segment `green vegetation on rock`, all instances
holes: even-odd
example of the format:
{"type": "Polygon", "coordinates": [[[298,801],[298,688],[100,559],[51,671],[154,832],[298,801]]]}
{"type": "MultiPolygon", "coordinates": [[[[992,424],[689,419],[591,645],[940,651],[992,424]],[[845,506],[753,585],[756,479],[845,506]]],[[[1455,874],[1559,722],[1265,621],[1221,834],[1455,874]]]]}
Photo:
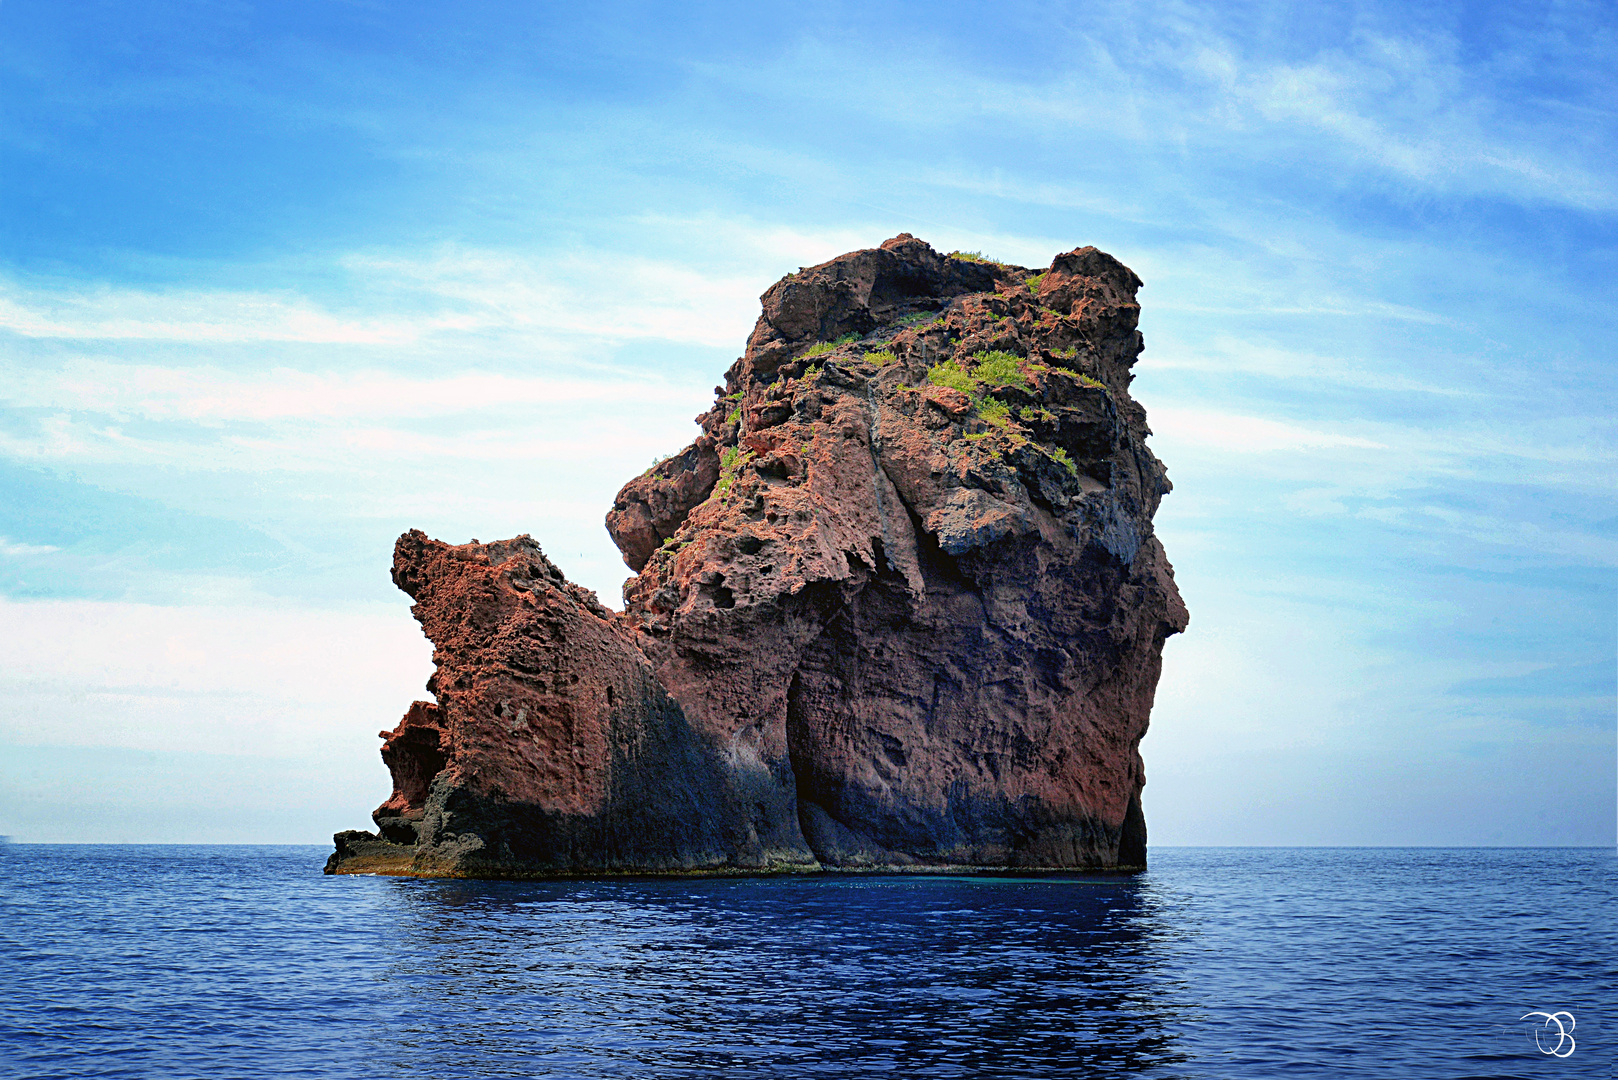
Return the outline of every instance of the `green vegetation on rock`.
{"type": "Polygon", "coordinates": [[[972,366],[969,370],[956,360],[943,361],[929,369],[928,378],[931,383],[960,390],[976,398],[981,395],[985,384],[1016,386],[1025,390],[1031,388],[1024,366],[1037,370],[1041,367],[1002,349],[976,353],[968,359],[972,366]]]}
{"type": "MultiPolygon", "coordinates": [[[[1073,375],[1081,385],[1094,388],[1107,389],[1106,384],[1086,374],[1066,369],[1069,373],[1073,375]]],[[[1052,350],[1050,356],[1062,360],[1072,360],[1078,358],[1080,350],[1076,347],[1071,347],[1066,349],[1052,350]]]]}
{"type": "Polygon", "coordinates": [[[970,375],[952,360],[945,360],[931,367],[928,373],[928,380],[933,384],[959,390],[970,395],[977,392],[977,384],[970,375]]]}
{"type": "Polygon", "coordinates": [[[834,351],[840,347],[859,340],[861,335],[851,331],[828,342],[817,342],[811,345],[801,356],[806,358],[810,358],[827,354],[834,351]]]}
{"type": "Polygon", "coordinates": [[[752,451],[744,449],[739,446],[728,446],[720,453],[720,476],[714,487],[713,495],[722,498],[730,491],[739,472],[755,456],[752,451]]]}
{"type": "Polygon", "coordinates": [[[971,359],[975,362],[971,372],[972,378],[978,381],[1012,385],[1027,389],[1030,385],[1022,371],[1023,359],[1011,353],[1001,350],[994,350],[975,354],[971,359]]]}

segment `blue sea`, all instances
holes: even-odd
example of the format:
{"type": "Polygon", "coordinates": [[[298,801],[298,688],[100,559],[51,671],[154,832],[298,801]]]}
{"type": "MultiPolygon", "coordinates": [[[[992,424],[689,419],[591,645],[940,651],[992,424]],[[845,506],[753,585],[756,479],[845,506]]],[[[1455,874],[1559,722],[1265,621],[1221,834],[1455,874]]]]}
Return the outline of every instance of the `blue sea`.
{"type": "Polygon", "coordinates": [[[886,876],[510,883],[323,876],[324,847],[10,845],[0,851],[0,1075],[32,1078],[131,1077],[1191,1077],[1610,1077],[1618,1043],[1618,859],[1607,849],[1153,849],[1150,872],[1134,878],[1052,879],[886,876]]]}

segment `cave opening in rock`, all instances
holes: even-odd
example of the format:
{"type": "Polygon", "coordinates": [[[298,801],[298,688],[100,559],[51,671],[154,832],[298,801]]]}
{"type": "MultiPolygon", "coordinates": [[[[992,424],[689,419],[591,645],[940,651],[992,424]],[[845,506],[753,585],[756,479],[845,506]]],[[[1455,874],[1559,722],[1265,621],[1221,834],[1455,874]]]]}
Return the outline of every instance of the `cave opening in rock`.
{"type": "Polygon", "coordinates": [[[397,800],[403,801],[407,810],[418,810],[425,804],[432,782],[447,764],[448,756],[441,745],[442,733],[435,727],[412,727],[407,728],[383,747],[382,756],[392,775],[397,800]]]}

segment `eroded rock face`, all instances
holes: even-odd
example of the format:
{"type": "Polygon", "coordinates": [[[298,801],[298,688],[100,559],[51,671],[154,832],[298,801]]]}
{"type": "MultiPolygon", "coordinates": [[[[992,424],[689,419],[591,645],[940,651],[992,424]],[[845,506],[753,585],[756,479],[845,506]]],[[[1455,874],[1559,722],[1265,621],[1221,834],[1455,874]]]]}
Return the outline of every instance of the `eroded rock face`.
{"type": "Polygon", "coordinates": [[[375,814],[382,835],[342,833],[329,870],[388,868],[413,873],[511,874],[903,867],[1125,868],[1145,865],[1140,755],[1165,641],[1188,620],[1150,521],[1169,481],[1148,448],[1145,414],[1127,391],[1140,343],[1135,274],[1093,247],[1058,256],[1046,272],[946,256],[905,235],[782,279],[763,295],[763,315],[691,446],[623,487],[606,522],[632,570],[621,615],[566,581],[529,539],[451,547],[410,532],[396,546],[394,575],[435,647],[434,704],[417,702],[383,747],[396,790],[375,814]]]}
{"type": "Polygon", "coordinates": [[[570,583],[530,538],[450,546],[412,530],[395,544],[393,579],[416,603],[412,610],[435,645],[436,672],[427,684],[437,703],[415,702],[394,732],[384,732],[383,758],[393,774],[394,794],[373,813],[381,835],[340,834],[332,869],[342,867],[344,844],[368,859],[384,859],[393,844],[396,869],[426,874],[512,875],[630,870],[652,872],[733,867],[760,869],[813,864],[812,854],[791,829],[761,835],[735,809],[749,797],[711,741],[689,727],[680,707],[662,688],[622,617],[600,606],[593,594],[570,583]]]}

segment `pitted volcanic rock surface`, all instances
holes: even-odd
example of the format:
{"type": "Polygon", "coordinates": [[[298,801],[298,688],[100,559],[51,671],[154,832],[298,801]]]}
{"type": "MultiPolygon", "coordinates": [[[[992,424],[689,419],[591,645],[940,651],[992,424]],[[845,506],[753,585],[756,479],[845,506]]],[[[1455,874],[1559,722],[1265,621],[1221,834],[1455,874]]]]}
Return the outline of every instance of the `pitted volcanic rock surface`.
{"type": "Polygon", "coordinates": [[[395,545],[394,577],[435,648],[434,702],[416,702],[383,745],[396,790],[374,815],[380,833],[339,832],[328,871],[483,876],[859,869],[1138,869],[1146,862],[1140,754],[1166,642],[1188,619],[1151,519],[1170,483],[1149,448],[1145,412],[1130,395],[1131,366],[1142,351],[1134,272],[1093,247],[1060,254],[1044,272],[940,252],[907,234],[785,277],[762,296],[763,313],[691,445],[623,486],[606,523],[631,570],[620,613],[568,581],[530,538],[452,546],[411,531],[395,545]]]}

